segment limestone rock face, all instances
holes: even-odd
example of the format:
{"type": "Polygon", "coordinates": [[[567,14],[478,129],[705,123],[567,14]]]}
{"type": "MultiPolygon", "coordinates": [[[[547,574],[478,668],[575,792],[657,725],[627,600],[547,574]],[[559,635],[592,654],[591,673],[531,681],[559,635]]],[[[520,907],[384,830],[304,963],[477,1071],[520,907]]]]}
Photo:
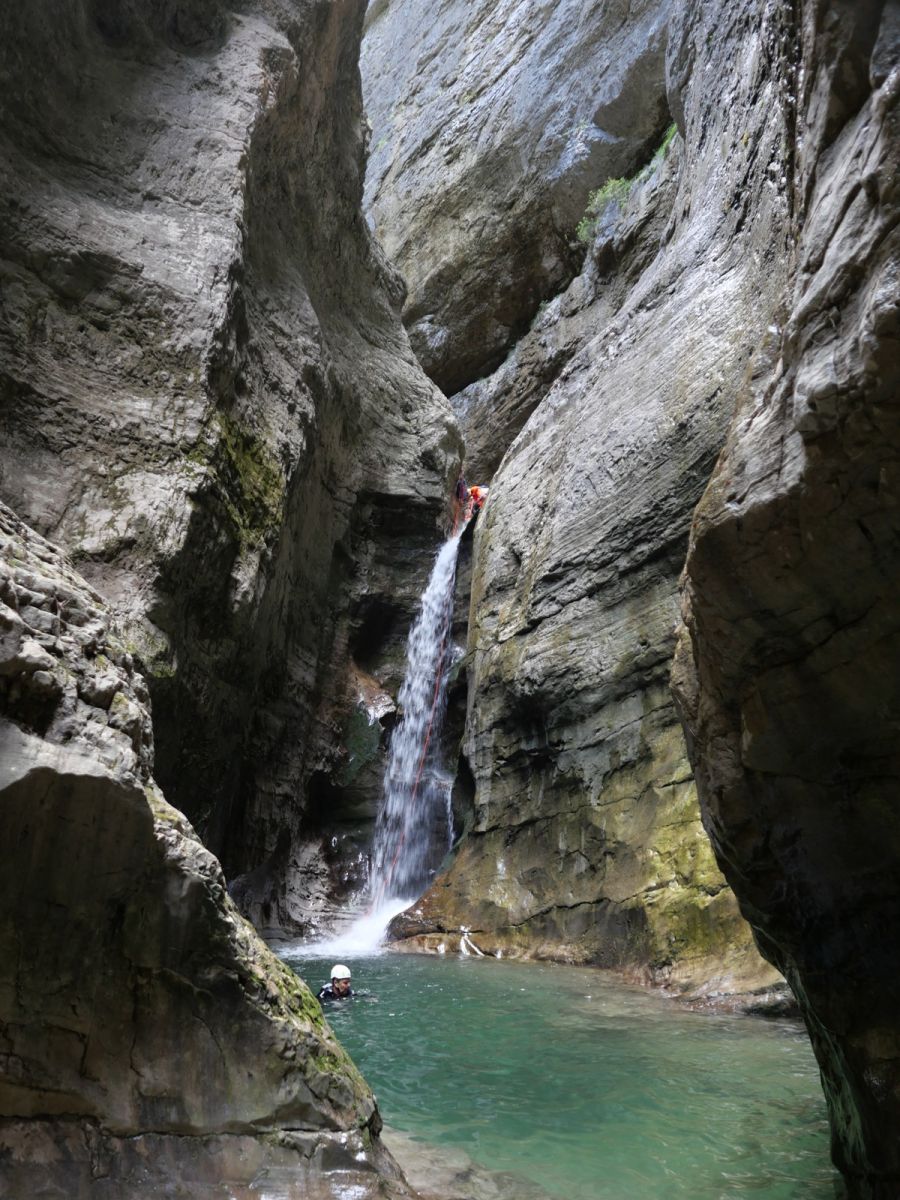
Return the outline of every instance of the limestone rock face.
{"type": "Polygon", "coordinates": [[[900,492],[900,410],[898,123],[900,23],[896,4],[832,5],[806,0],[797,29],[797,114],[787,161],[793,252],[782,311],[756,367],[738,390],[735,416],[727,443],[694,519],[685,577],[684,608],[688,632],[675,672],[708,830],[720,861],[767,955],[785,972],[800,1002],[820,1064],[831,1114],[835,1158],[856,1198],[900,1195],[900,1003],[895,932],[900,912],[900,831],[896,811],[900,660],[900,492]]]}
{"type": "Polygon", "coordinates": [[[661,145],[630,181],[609,189],[609,196],[599,204],[582,270],[565,291],[542,306],[531,325],[497,370],[456,393],[451,400],[466,439],[466,475],[473,481],[490,482],[512,442],[573,357],[596,335],[597,330],[611,320],[659,253],[661,241],[669,235],[672,206],[682,165],[681,140],[661,145]]]}
{"type": "Polygon", "coordinates": [[[547,308],[495,377],[468,390],[487,430],[477,447],[478,461],[490,471],[497,441],[525,422],[495,473],[487,506],[476,533],[468,670],[470,697],[464,752],[475,781],[474,820],[452,866],[422,902],[419,930],[429,944],[464,925],[480,947],[611,965],[693,993],[750,993],[774,987],[779,976],[761,960],[702,831],[696,790],[668,680],[679,620],[678,590],[691,516],[709,478],[743,380],[763,362],[783,298],[790,251],[789,145],[793,136],[793,70],[788,32],[776,7],[749,0],[738,5],[676,4],[670,16],[667,65],[669,105],[680,132],[665,154],[648,155],[647,170],[599,215],[584,273],[547,308]]]}
{"type": "Polygon", "coordinates": [[[157,775],[169,798],[196,822],[232,877],[257,871],[259,886],[244,888],[247,909],[262,926],[297,926],[328,874],[317,829],[310,829],[308,785],[316,771],[329,780],[343,761],[335,749],[355,701],[348,672],[359,630],[366,629],[366,669],[389,672],[418,593],[458,458],[458,436],[445,401],[420,372],[392,306],[400,287],[361,219],[363,131],[358,69],[363,0],[178,1],[154,4],[39,0],[5,9],[0,19],[0,192],[0,494],[31,526],[65,547],[94,586],[125,619],[127,643],[148,680],[156,713],[157,775]]]}
{"type": "Polygon", "coordinates": [[[544,300],[562,288],[576,273],[580,255],[573,235],[591,188],[636,169],[669,123],[664,94],[665,26],[671,0],[588,0],[513,0],[507,3],[460,0],[374,0],[367,15],[362,61],[366,106],[372,129],[366,203],[376,233],[409,287],[404,316],[415,351],[428,372],[449,395],[496,367],[544,300]]]}
{"type": "Polygon", "coordinates": [[[284,1196],[332,1195],[319,1175],[328,1161],[370,1195],[382,1195],[380,1172],[404,1194],[396,1172],[373,1139],[380,1125],[373,1097],[325,1023],[319,1005],[299,979],[268,951],[228,898],[221,869],[183,816],[167,804],[151,775],[151,739],[146,688],[99,595],[70,568],[58,551],[0,505],[0,804],[4,834],[0,847],[0,1133],[4,1195],[144,1196],[165,1185],[167,1195],[194,1196],[187,1182],[248,1184],[264,1168],[296,1172],[284,1196]]]}

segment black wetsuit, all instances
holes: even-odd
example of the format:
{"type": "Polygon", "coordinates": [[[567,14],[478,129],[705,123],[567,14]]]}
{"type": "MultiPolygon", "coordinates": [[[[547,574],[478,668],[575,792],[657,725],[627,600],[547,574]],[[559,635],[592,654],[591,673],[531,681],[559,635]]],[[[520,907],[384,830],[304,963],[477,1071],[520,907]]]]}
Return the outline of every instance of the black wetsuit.
{"type": "Polygon", "coordinates": [[[317,997],[320,1002],[334,1002],[353,998],[354,994],[352,988],[348,989],[346,993],[340,994],[335,991],[330,983],[322,987],[317,997]]]}

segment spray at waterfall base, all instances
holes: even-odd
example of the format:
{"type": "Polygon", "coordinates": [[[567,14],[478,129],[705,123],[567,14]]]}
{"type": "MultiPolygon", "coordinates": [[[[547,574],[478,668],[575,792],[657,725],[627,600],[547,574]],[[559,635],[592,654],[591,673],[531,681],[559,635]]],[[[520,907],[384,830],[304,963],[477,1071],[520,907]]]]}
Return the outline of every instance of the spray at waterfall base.
{"type": "Polygon", "coordinates": [[[441,763],[441,734],[446,712],[448,685],[453,665],[462,652],[451,645],[450,637],[459,546],[467,521],[459,519],[459,509],[454,531],[437,555],[406,645],[406,674],[397,699],[401,716],[391,735],[381,803],[378,812],[371,856],[371,868],[365,913],[346,931],[317,943],[314,950],[321,953],[366,954],[378,949],[391,919],[412,904],[427,888],[453,842],[452,778],[441,763]]]}

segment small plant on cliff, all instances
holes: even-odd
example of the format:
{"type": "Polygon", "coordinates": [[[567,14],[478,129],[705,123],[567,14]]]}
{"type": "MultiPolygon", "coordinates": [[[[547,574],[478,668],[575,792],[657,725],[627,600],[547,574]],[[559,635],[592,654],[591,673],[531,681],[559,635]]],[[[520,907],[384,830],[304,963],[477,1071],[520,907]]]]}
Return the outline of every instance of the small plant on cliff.
{"type": "Polygon", "coordinates": [[[660,161],[664,158],[669,147],[677,132],[677,125],[674,123],[669,126],[664,135],[662,142],[655,152],[651,161],[652,164],[660,161]]]}
{"type": "Polygon", "coordinates": [[[602,187],[590,193],[585,213],[575,229],[578,241],[586,244],[590,242],[596,229],[597,218],[611,200],[621,204],[627,199],[633,180],[622,177],[608,180],[602,187]]]}
{"type": "Polygon", "coordinates": [[[677,130],[676,124],[672,124],[667,130],[660,145],[654,153],[650,161],[630,178],[621,177],[608,180],[602,187],[590,193],[585,213],[576,228],[576,237],[579,242],[586,244],[591,241],[596,230],[598,218],[609,203],[614,202],[621,206],[626,202],[634,186],[650,176],[657,166],[664,158],[677,130]]]}

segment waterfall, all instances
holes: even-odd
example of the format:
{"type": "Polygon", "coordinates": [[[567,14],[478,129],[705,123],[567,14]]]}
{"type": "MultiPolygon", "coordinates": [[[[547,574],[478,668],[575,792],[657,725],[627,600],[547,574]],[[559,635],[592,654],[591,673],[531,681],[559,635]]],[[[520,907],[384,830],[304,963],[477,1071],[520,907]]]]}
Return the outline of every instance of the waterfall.
{"type": "Polygon", "coordinates": [[[315,947],[323,952],[365,954],[378,948],[390,919],[420,896],[449,848],[452,838],[451,776],[442,770],[440,759],[441,726],[444,718],[451,661],[449,639],[460,532],[453,535],[439,551],[422,599],[420,610],[408,636],[406,675],[399,694],[400,718],[393,731],[374,840],[367,913],[346,932],[315,947]]]}
{"type": "Polygon", "coordinates": [[[450,662],[448,647],[456,566],[460,535],[450,537],[438,554],[407,644],[407,672],[398,697],[402,716],[392,735],[382,803],[377,818],[370,889],[374,909],[381,909],[394,899],[415,900],[427,886],[431,874],[449,848],[448,830],[452,829],[449,780],[440,770],[439,743],[445,709],[450,662]]]}

